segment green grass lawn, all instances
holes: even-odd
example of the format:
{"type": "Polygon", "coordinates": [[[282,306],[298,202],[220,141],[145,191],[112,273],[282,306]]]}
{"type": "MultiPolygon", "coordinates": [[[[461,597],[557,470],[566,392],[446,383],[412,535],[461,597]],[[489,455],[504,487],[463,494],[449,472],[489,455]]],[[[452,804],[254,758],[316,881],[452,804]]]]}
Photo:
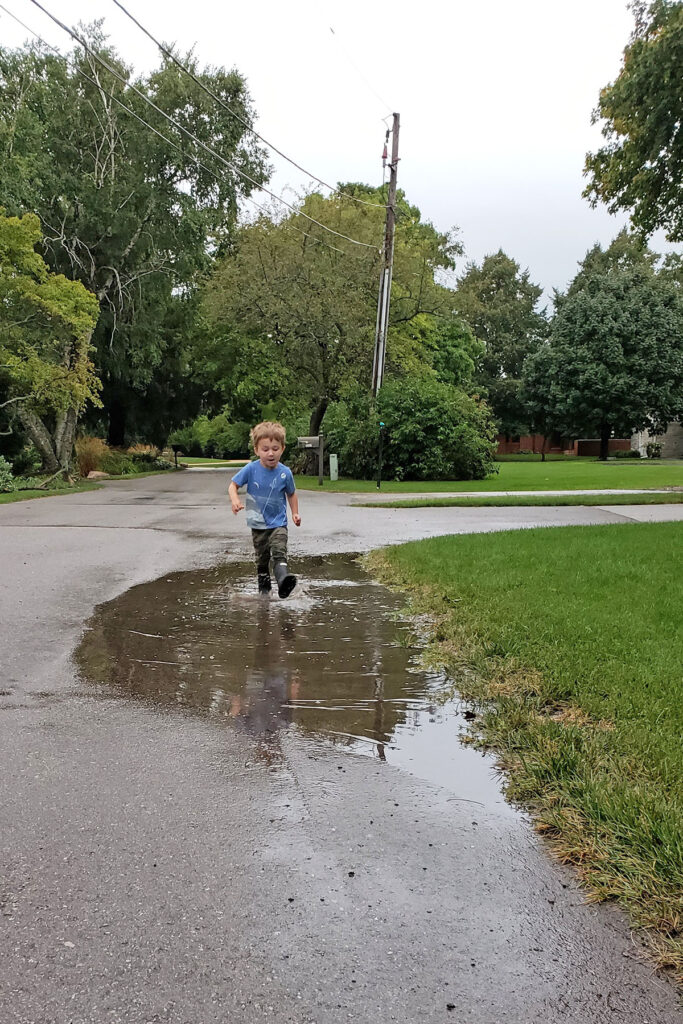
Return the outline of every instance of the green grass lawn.
{"type": "Polygon", "coordinates": [[[603,495],[508,495],[500,496],[480,494],[475,496],[400,500],[394,501],[357,503],[358,508],[413,508],[436,507],[494,507],[515,506],[519,507],[536,506],[599,506],[655,504],[672,504],[683,503],[683,492],[669,491],[658,493],[646,493],[603,495]]]}
{"type": "Polygon", "coordinates": [[[594,897],[617,899],[636,923],[646,927],[659,963],[683,973],[683,597],[683,523],[556,528],[444,537],[387,548],[370,556],[369,563],[381,577],[409,592],[414,609],[430,614],[433,625],[432,657],[447,664],[459,693],[481,704],[481,736],[497,750],[507,774],[509,795],[531,808],[537,826],[564,861],[575,864],[594,897]]]}
{"type": "MultiPolygon", "coordinates": [[[[497,463],[499,472],[482,481],[438,481],[434,482],[414,481],[407,482],[383,481],[381,491],[387,493],[434,492],[445,491],[480,492],[506,490],[558,490],[652,488],[683,485],[683,460],[621,460],[601,463],[593,459],[560,460],[543,463],[535,461],[509,461],[497,463]]],[[[342,479],[332,484],[327,478],[324,483],[324,490],[352,492],[376,492],[376,480],[366,481],[342,479]]],[[[317,477],[296,476],[297,486],[303,489],[318,489],[317,477]]]]}
{"type": "Polygon", "coordinates": [[[6,493],[0,493],[0,504],[27,500],[35,498],[51,497],[76,493],[97,489],[102,485],[97,482],[85,482],[75,485],[65,486],[43,490],[37,489],[33,490],[23,490],[6,493]]]}

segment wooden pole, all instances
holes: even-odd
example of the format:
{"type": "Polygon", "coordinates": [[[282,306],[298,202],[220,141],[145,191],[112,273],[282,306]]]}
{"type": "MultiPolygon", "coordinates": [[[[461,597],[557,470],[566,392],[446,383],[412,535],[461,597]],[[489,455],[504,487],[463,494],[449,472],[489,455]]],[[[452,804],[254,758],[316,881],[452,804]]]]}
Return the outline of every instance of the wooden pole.
{"type": "Polygon", "coordinates": [[[389,185],[386,214],[384,247],[380,280],[373,366],[372,390],[375,396],[379,390],[383,381],[390,302],[393,264],[396,214],[397,173],[399,158],[399,146],[400,114],[393,113],[392,148],[389,185]]]}

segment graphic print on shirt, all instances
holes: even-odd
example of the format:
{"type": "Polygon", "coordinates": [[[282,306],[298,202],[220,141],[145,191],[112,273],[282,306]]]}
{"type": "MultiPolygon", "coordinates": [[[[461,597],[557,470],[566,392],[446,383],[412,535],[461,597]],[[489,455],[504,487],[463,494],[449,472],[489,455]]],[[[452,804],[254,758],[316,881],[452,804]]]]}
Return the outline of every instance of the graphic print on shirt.
{"type": "MultiPolygon", "coordinates": [[[[270,520],[276,517],[282,503],[282,491],[280,478],[275,474],[268,490],[261,487],[258,481],[253,480],[249,483],[245,502],[247,525],[253,529],[266,529],[270,520]],[[250,487],[254,488],[253,494],[250,487]]],[[[286,473],[281,473],[281,479],[286,480],[286,473]]]]}
{"type": "Polygon", "coordinates": [[[232,478],[238,487],[247,485],[245,504],[247,515],[247,525],[253,529],[271,529],[275,527],[287,525],[286,495],[295,493],[294,481],[290,470],[280,464],[273,471],[261,465],[256,461],[244,467],[232,478]]]}

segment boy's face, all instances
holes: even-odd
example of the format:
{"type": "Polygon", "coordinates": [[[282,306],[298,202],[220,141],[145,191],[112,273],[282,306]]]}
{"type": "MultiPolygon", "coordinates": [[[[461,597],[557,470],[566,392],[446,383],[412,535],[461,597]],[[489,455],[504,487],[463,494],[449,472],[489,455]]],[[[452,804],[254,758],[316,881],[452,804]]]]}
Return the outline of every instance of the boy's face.
{"type": "Polygon", "coordinates": [[[270,438],[262,438],[258,443],[256,447],[256,453],[262,465],[268,468],[274,468],[278,463],[283,452],[283,447],[276,439],[270,438]]]}

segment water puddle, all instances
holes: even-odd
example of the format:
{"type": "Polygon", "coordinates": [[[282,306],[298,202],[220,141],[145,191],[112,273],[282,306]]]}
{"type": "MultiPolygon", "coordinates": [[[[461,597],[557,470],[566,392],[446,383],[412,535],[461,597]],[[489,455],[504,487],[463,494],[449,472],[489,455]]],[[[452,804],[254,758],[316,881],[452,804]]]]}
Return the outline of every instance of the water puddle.
{"type": "Polygon", "coordinates": [[[509,814],[491,759],[460,741],[467,730],[466,710],[456,701],[443,701],[444,677],[421,669],[410,622],[400,616],[400,598],[373,582],[349,556],[298,559],[295,567],[302,583],[287,601],[257,596],[251,566],[230,564],[213,570],[178,573],[134,588],[97,610],[77,651],[76,661],[84,679],[163,708],[200,712],[254,735],[261,745],[276,747],[282,730],[293,729],[317,742],[329,743],[386,762],[442,786],[459,797],[509,814]]]}

